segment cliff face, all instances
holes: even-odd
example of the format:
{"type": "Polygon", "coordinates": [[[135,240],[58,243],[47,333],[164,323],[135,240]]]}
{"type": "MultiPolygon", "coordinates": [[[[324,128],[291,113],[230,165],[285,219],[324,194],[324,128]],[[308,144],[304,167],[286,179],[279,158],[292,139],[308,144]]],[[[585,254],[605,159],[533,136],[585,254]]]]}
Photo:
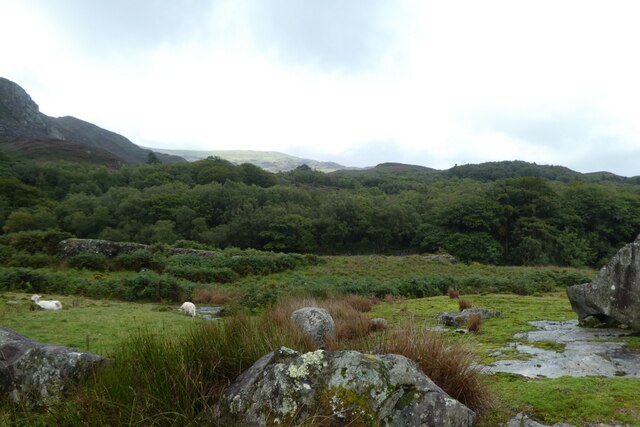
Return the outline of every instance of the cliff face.
{"type": "MultiPolygon", "coordinates": [[[[52,118],[41,113],[38,106],[24,89],[12,81],[0,77],[0,143],[29,154],[28,145],[32,143],[37,144],[40,151],[45,150],[48,158],[56,158],[56,153],[60,159],[65,159],[66,152],[60,149],[62,140],[68,144],[63,144],[67,151],[70,145],[77,145],[85,150],[91,148],[106,151],[116,158],[121,164],[130,163],[145,163],[151,150],[141,148],[123,136],[76,118],[68,116],[57,118],[52,118]]],[[[166,154],[155,153],[158,159],[163,162],[172,162],[184,160],[180,157],[166,154]]]]}

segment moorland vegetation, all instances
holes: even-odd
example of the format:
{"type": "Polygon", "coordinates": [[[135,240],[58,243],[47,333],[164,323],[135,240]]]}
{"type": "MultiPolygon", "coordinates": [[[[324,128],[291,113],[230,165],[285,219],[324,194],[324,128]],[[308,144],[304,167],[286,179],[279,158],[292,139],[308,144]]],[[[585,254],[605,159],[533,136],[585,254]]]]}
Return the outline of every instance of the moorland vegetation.
{"type": "MultiPolygon", "coordinates": [[[[283,345],[303,352],[313,347],[288,321],[291,311],[306,305],[324,306],[336,320],[337,336],[327,348],[404,354],[414,360],[439,386],[481,414],[477,425],[496,426],[522,410],[544,422],[599,422],[638,423],[640,409],[634,399],[640,391],[637,379],[620,378],[527,379],[508,374],[484,375],[479,366],[499,358],[526,356],[496,352],[514,340],[514,334],[532,329],[527,321],[575,319],[563,290],[568,286],[588,281],[621,244],[632,241],[640,228],[640,183],[606,174],[582,175],[564,169],[513,162],[453,168],[447,172],[388,164],[366,171],[344,171],[327,174],[302,167],[287,173],[272,174],[248,164],[237,166],[216,157],[192,163],[151,164],[113,168],[63,162],[37,162],[0,153],[0,323],[34,339],[100,353],[113,360],[109,367],[48,408],[30,410],[2,401],[3,425],[210,425],[220,393],[243,371],[263,355],[283,345]],[[58,257],[58,242],[73,237],[142,242],[150,247],[111,258],[97,254],[79,254],[65,259],[58,257]],[[426,333],[438,312],[459,310],[466,306],[500,309],[504,317],[470,322],[468,334],[426,333]],[[212,322],[175,312],[184,301],[224,306],[222,321],[212,322]],[[29,297],[34,292],[61,301],[65,308],[57,312],[36,311],[29,297]],[[216,256],[168,255],[170,246],[211,250],[216,256]],[[439,251],[451,253],[464,262],[456,263],[430,261],[420,254],[439,251]],[[371,331],[368,320],[379,316],[389,321],[387,330],[371,331]]],[[[631,338],[629,347],[638,348],[638,339],[631,338]]]]}

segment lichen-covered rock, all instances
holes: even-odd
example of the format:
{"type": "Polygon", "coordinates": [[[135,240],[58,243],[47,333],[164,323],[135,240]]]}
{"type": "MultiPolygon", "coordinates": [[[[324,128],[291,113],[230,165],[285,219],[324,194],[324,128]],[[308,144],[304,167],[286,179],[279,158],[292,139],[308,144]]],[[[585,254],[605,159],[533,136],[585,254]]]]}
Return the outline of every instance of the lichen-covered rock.
{"type": "Polygon", "coordinates": [[[307,336],[312,340],[316,348],[324,348],[327,341],[335,336],[335,324],[333,318],[325,309],[316,307],[304,307],[293,312],[291,316],[292,323],[296,326],[307,336]]]}
{"type": "Polygon", "coordinates": [[[226,390],[221,400],[217,422],[223,425],[227,424],[249,426],[296,425],[314,418],[346,424],[353,422],[357,425],[412,426],[471,426],[475,418],[473,411],[448,395],[428,378],[413,361],[403,356],[394,354],[373,355],[350,351],[331,352],[320,350],[303,354],[284,347],[277,351],[264,356],[245,372],[226,390]]]}
{"type": "Polygon", "coordinates": [[[601,268],[596,277],[592,282],[568,287],[566,291],[573,310],[577,313],[581,324],[591,316],[597,318],[601,323],[626,325],[636,330],[640,330],[640,235],[635,241],[622,247],[605,266],[601,268]]]}
{"type": "MultiPolygon", "coordinates": [[[[109,257],[114,257],[118,255],[131,253],[140,250],[149,249],[148,245],[130,242],[116,242],[98,239],[78,239],[74,238],[61,241],[58,245],[58,255],[63,258],[67,258],[84,253],[100,254],[109,257]]],[[[215,256],[216,252],[187,248],[167,248],[167,255],[190,255],[206,257],[215,256]]]]}
{"type": "Polygon", "coordinates": [[[500,317],[502,316],[501,312],[492,309],[478,308],[475,307],[466,309],[460,312],[446,312],[440,313],[435,317],[438,321],[448,326],[458,326],[465,325],[471,315],[479,315],[483,320],[489,318],[500,317]]]}
{"type": "Polygon", "coordinates": [[[22,404],[28,407],[45,406],[49,403],[55,401],[68,390],[69,386],[91,374],[96,367],[107,360],[103,357],[92,353],[80,352],[73,348],[38,343],[4,327],[0,327],[0,396],[8,396],[16,403],[22,404]]]}

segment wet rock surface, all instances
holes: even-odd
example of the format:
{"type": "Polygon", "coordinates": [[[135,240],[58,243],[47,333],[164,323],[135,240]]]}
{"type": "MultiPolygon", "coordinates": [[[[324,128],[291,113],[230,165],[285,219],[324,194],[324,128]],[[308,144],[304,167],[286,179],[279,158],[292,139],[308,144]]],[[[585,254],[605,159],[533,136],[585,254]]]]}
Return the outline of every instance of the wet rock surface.
{"type": "Polygon", "coordinates": [[[557,378],[563,376],[607,376],[640,377],[640,353],[629,350],[626,344],[620,339],[631,335],[632,331],[612,328],[608,329],[595,329],[579,327],[577,321],[556,322],[552,321],[531,321],[530,324],[538,329],[527,333],[516,334],[515,338],[523,338],[532,344],[512,343],[510,348],[531,356],[530,360],[500,360],[487,368],[489,373],[502,372],[512,373],[530,377],[557,378]],[[555,351],[538,348],[533,344],[543,341],[564,345],[564,350],[555,351]]]}
{"type": "Polygon", "coordinates": [[[218,316],[222,311],[224,307],[216,306],[202,306],[196,308],[196,315],[206,320],[218,320],[221,318],[218,316]]]}

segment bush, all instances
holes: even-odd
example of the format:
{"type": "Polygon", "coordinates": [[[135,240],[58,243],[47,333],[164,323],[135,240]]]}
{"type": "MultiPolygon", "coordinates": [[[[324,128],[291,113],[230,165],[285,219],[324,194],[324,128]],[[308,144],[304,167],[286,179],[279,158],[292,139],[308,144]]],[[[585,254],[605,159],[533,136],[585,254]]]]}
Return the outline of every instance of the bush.
{"type": "Polygon", "coordinates": [[[6,266],[19,267],[42,268],[57,264],[56,263],[56,259],[51,256],[43,253],[39,253],[31,254],[20,251],[12,255],[10,259],[5,262],[6,266]]]}
{"type": "Polygon", "coordinates": [[[0,269],[0,289],[3,290],[42,293],[49,293],[68,294],[76,289],[74,283],[65,274],[38,269],[15,267],[0,269]]]}
{"type": "Polygon", "coordinates": [[[82,253],[71,257],[67,260],[68,265],[73,268],[78,269],[85,269],[95,271],[105,271],[109,269],[109,259],[105,256],[100,254],[86,253],[82,253]]]}
{"type": "Polygon", "coordinates": [[[60,241],[75,237],[72,234],[55,230],[47,230],[45,231],[35,230],[33,231],[26,231],[0,236],[0,244],[8,245],[20,250],[33,254],[38,252],[42,252],[51,255],[55,255],[58,250],[58,245],[60,241]]]}
{"type": "Polygon", "coordinates": [[[163,255],[155,255],[145,250],[138,250],[128,254],[122,254],[117,256],[113,261],[113,265],[115,269],[133,271],[140,271],[144,269],[153,270],[157,272],[161,272],[165,261],[163,255]]]}

